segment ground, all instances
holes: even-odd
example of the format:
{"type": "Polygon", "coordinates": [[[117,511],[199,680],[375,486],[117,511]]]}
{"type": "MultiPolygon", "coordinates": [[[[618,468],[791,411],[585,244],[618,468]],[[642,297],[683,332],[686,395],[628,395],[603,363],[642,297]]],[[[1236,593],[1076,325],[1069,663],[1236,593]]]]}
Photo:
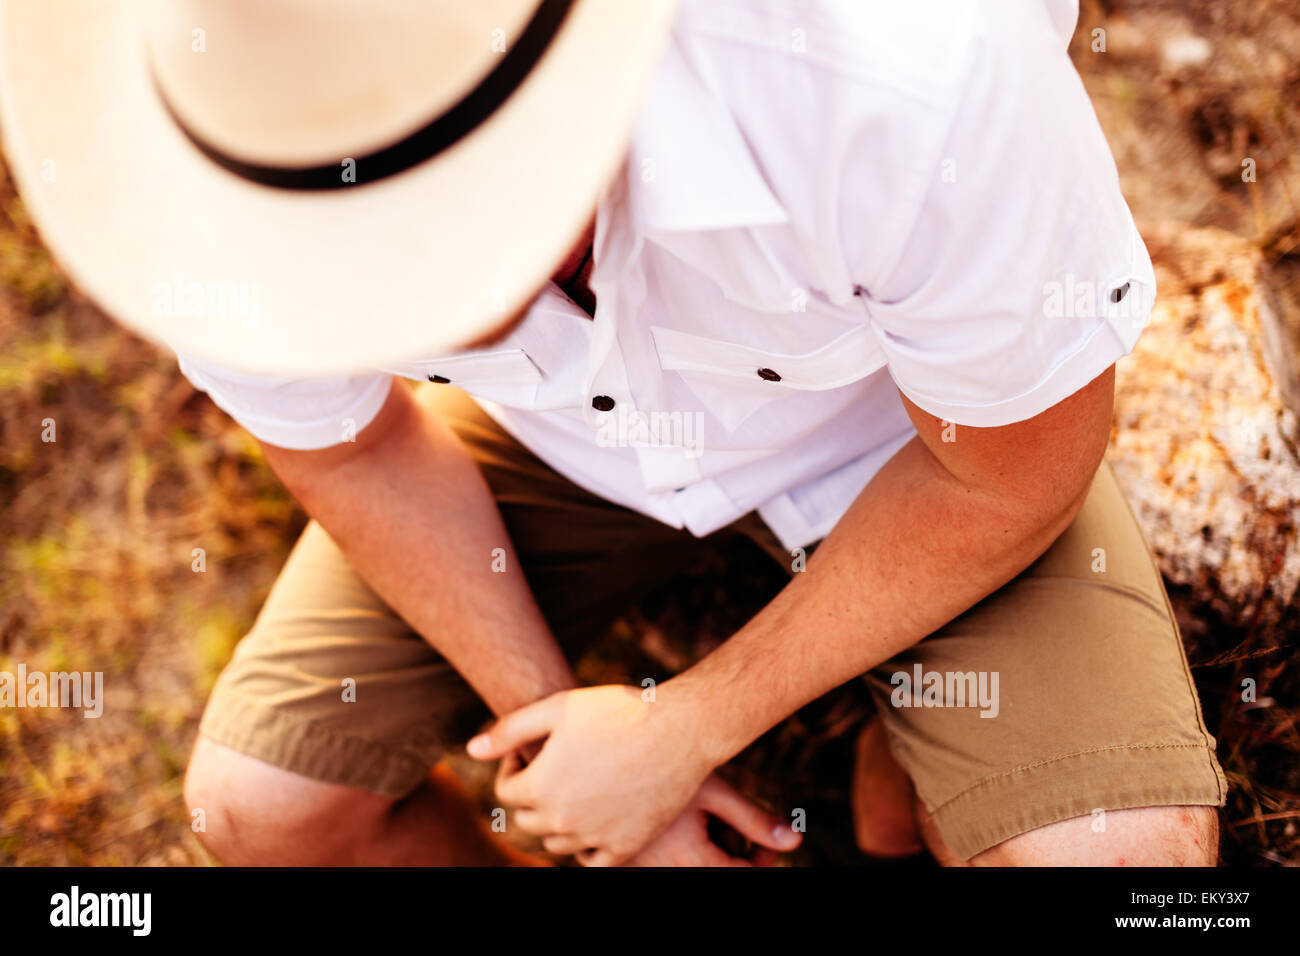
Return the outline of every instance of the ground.
{"type": "MultiPolygon", "coordinates": [[[[206,693],[259,606],[305,518],[266,467],[254,442],[179,375],[173,359],[117,328],[75,291],[45,253],[4,173],[0,200],[0,670],[103,670],[108,702],[103,718],[91,721],[61,710],[0,710],[0,864],[158,865],[207,863],[181,799],[181,779],[206,693]]],[[[1085,1],[1072,52],[1116,153],[1126,194],[1137,218],[1220,225],[1259,243],[1269,256],[1300,344],[1300,14],[1281,0],[1248,4],[1085,1]],[[1242,156],[1256,160],[1256,182],[1242,182],[1242,156]],[[1106,50],[1094,50],[1094,29],[1105,29],[1106,50]]],[[[1239,865],[1300,864],[1300,743],[1297,677],[1280,661],[1260,684],[1261,707],[1243,708],[1235,692],[1239,659],[1194,661],[1194,674],[1233,789],[1224,818],[1224,861],[1239,865]]],[[[619,623],[579,667],[587,681],[663,675],[733,632],[785,579],[765,556],[739,546],[654,594],[619,623]]],[[[749,749],[727,772],[743,788],[783,809],[802,807],[816,824],[796,861],[857,864],[846,805],[851,742],[871,706],[862,689],[851,684],[796,714],[749,749]]],[[[483,794],[481,774],[459,760],[455,766],[483,794]]]]}

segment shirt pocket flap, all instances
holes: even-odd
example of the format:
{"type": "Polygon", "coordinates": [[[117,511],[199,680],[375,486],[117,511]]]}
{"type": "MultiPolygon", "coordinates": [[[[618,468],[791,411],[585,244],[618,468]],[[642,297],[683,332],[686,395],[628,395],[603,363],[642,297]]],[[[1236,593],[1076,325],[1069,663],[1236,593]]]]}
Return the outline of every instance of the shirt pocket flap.
{"type": "Polygon", "coordinates": [[[777,400],[847,386],[867,376],[885,364],[885,356],[869,326],[857,326],[828,343],[809,352],[795,354],[760,349],[656,326],[650,326],[661,369],[677,373],[684,384],[729,431],[735,431],[758,410],[777,400]]]}
{"type": "Polygon", "coordinates": [[[390,367],[384,370],[410,378],[449,382],[472,391],[477,387],[499,385],[536,385],[543,379],[540,369],[523,349],[508,349],[486,352],[476,352],[402,363],[390,367]]]}
{"type": "Polygon", "coordinates": [[[651,326],[660,365],[666,371],[709,376],[734,380],[738,384],[751,384],[760,388],[818,391],[839,388],[865,377],[883,366],[887,360],[869,326],[861,324],[815,350],[795,354],[769,351],[725,341],[703,337],[660,326],[651,326]]]}

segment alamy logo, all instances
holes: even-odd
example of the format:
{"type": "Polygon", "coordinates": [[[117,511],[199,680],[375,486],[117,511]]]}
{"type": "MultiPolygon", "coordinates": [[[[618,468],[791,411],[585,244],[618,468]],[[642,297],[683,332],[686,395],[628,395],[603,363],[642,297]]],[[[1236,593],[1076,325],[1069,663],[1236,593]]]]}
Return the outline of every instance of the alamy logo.
{"type": "Polygon", "coordinates": [[[601,447],[657,447],[680,448],[686,458],[699,458],[703,452],[703,412],[629,411],[620,405],[617,411],[606,411],[597,415],[597,445],[601,447]]]}
{"type": "Polygon", "coordinates": [[[28,672],[25,664],[19,664],[17,674],[0,670],[0,707],[35,708],[45,707],[83,709],[83,718],[100,718],[103,708],[103,672],[28,672]]]}
{"type": "Polygon", "coordinates": [[[891,693],[891,704],[897,708],[920,707],[934,707],[981,708],[981,718],[996,718],[1000,708],[998,696],[999,672],[952,672],[924,671],[918,662],[910,674],[906,671],[895,672],[889,681],[896,687],[891,693]]]}
{"type": "Polygon", "coordinates": [[[148,936],[151,930],[151,893],[81,893],[77,885],[73,885],[68,893],[56,893],[51,898],[50,925],[57,927],[131,927],[135,936],[148,936]]]}
{"type": "Polygon", "coordinates": [[[1042,288],[1044,317],[1049,319],[1070,318],[1098,318],[1105,312],[1113,318],[1136,322],[1145,317],[1144,300],[1130,280],[1119,284],[1100,282],[1066,273],[1060,279],[1046,282],[1042,288]]]}
{"type": "Polygon", "coordinates": [[[260,283],[232,279],[212,280],[187,280],[183,275],[176,275],[171,282],[156,282],[152,289],[152,310],[155,317],[191,319],[238,319],[247,327],[258,326],[262,313],[260,283]]]}

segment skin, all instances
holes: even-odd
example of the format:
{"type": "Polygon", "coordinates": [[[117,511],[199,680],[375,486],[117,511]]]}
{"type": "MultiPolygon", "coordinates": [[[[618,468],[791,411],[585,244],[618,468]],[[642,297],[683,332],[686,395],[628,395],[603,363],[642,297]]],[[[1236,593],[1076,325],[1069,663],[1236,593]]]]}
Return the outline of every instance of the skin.
{"type": "Polygon", "coordinates": [[[470,756],[491,760],[530,742],[545,740],[545,747],[528,767],[501,780],[497,795],[507,803],[530,808],[519,824],[537,834],[561,834],[590,849],[579,858],[596,866],[622,863],[678,814],[704,777],[794,710],[912,645],[1014,577],[1045,551],[1077,515],[1105,450],[1112,410],[1113,368],[1033,419],[999,428],[960,428],[956,441],[942,441],[944,422],[900,396],[918,432],[872,479],[809,562],[807,573],[798,575],[763,611],[707,658],[660,687],[654,705],[643,704],[633,688],[610,686],[565,691],[511,714],[469,745],[470,756]]]}
{"type": "Polygon", "coordinates": [[[1106,812],[1106,830],[1097,833],[1092,817],[1077,817],[1037,828],[964,860],[948,848],[916,793],[906,773],[890,753],[881,722],[873,719],[860,736],[854,777],[855,839],[863,853],[882,858],[900,858],[927,850],[944,866],[1170,866],[1213,866],[1216,860],[1219,837],[1217,812],[1208,806],[1183,806],[1129,809],[1106,812]]]}
{"type": "MultiPolygon", "coordinates": [[[[401,387],[394,387],[378,417],[350,443],[314,451],[292,451],[262,444],[268,463],[309,513],[323,525],[374,591],[445,656],[501,719],[468,747],[476,759],[501,760],[497,795],[553,853],[575,853],[583,864],[741,865],[706,839],[705,815],[716,815],[771,852],[794,848],[798,835],[724,786],[712,772],[794,710],[915,643],[1004,584],[1040,556],[1078,512],[1107,443],[1114,386],[1113,369],[1035,418],[1001,428],[959,428],[957,442],[942,442],[943,423],[901,397],[919,435],[882,467],[799,575],[761,613],[706,659],[659,687],[653,704],[642,703],[639,687],[579,688],[522,577],[491,575],[485,563],[457,561],[455,554],[498,547],[508,539],[490,492],[472,459],[451,432],[401,387]]],[[[303,778],[199,738],[186,780],[188,804],[208,809],[205,842],[225,863],[521,863],[482,830],[449,779],[435,775],[401,801],[303,778]]],[[[1217,839],[1212,808],[1161,807],[1112,812],[1105,835],[1093,834],[1087,818],[1064,821],[1013,838],[969,861],[977,865],[1214,863],[1217,839]]],[[[859,829],[859,843],[897,853],[915,848],[917,834],[942,863],[960,863],[896,776],[902,771],[878,748],[864,752],[866,791],[877,793],[878,820],[859,829]]],[[[576,257],[569,255],[555,278],[566,285],[576,257]]]]}
{"type": "MultiPolygon", "coordinates": [[[[362,578],[421,635],[436,636],[435,646],[465,677],[494,712],[502,715],[559,690],[577,686],[571,671],[522,577],[468,572],[456,555],[506,545],[510,564],[516,561],[491,493],[472,459],[451,431],[402,387],[394,386],[378,416],[349,443],[304,453],[262,443],[267,461],[298,501],[334,538],[362,578]],[[436,544],[455,539],[456,550],[436,544]]],[[[199,737],[186,778],[186,802],[206,810],[205,845],[227,864],[503,864],[534,862],[508,851],[485,831],[450,777],[436,772],[410,795],[399,801],[293,774],[199,737]]],[[[778,852],[798,846],[799,838],[716,778],[709,778],[670,825],[631,862],[648,865],[746,865],[718,849],[705,835],[706,816],[719,817],[757,844],[778,852]]],[[[582,262],[593,231],[590,225],[556,271],[555,281],[580,294],[590,264],[582,262]]]]}

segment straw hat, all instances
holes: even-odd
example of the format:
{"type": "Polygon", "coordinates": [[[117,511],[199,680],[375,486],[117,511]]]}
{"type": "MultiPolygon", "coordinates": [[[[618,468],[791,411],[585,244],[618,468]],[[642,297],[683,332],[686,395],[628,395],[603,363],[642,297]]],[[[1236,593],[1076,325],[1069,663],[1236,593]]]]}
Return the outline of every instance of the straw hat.
{"type": "Polygon", "coordinates": [[[543,285],[588,219],[622,157],[640,93],[671,25],[672,0],[76,0],[0,0],[0,125],[9,162],[26,205],[54,254],[84,291],[124,324],[175,349],[256,374],[325,374],[446,352],[498,327],[543,285]]]}

